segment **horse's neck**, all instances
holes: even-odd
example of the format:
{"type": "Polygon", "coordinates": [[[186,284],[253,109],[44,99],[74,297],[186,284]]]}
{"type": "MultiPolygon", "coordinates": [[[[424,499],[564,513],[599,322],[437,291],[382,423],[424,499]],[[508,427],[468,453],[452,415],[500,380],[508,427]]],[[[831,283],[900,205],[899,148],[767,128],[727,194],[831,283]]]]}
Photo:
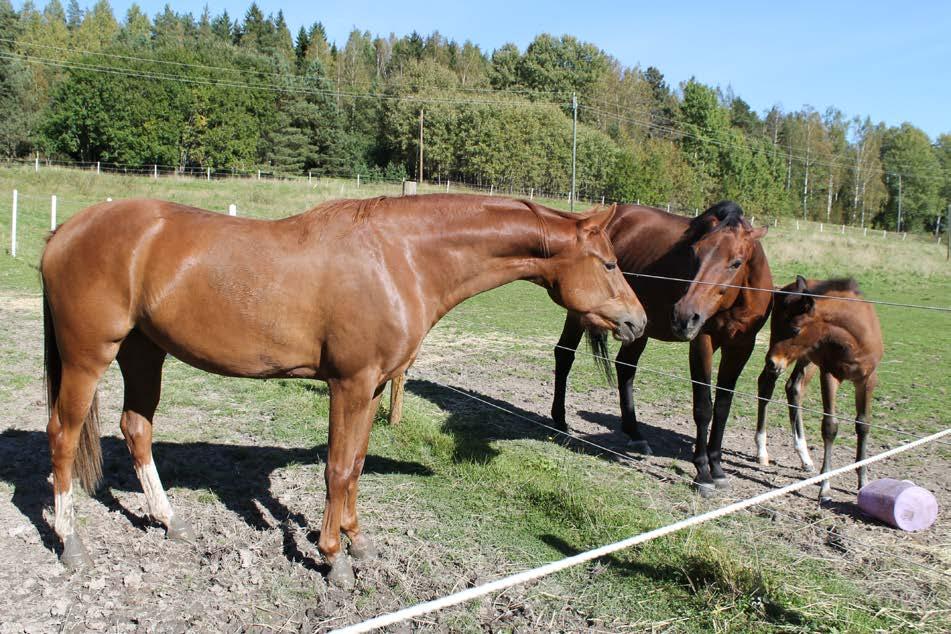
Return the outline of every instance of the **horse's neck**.
{"type": "Polygon", "coordinates": [[[434,317],[436,321],[459,303],[472,296],[516,280],[530,280],[544,285],[549,281],[551,266],[547,256],[557,255],[568,239],[568,225],[575,226],[569,220],[543,212],[544,234],[539,216],[530,210],[512,212],[485,211],[486,217],[464,218],[455,223],[450,222],[442,228],[440,251],[449,253],[449,257],[439,257],[439,268],[432,272],[436,293],[440,298],[434,317]]]}

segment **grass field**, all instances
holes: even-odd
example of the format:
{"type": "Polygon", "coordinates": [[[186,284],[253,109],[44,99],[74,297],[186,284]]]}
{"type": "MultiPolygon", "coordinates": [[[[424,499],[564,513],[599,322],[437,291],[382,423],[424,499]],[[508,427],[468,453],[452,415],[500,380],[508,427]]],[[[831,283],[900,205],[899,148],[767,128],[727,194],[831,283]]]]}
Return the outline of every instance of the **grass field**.
{"type": "MultiPolygon", "coordinates": [[[[356,613],[371,615],[619,539],[724,503],[698,500],[678,476],[692,476],[692,465],[679,459],[651,463],[673,483],[549,440],[545,433],[443,388],[449,384],[529,417],[548,411],[552,349],[564,314],[537,286],[515,283],[466,301],[437,326],[412,372],[403,425],[376,424],[369,454],[386,468],[370,469],[360,484],[364,522],[402,548],[410,538],[439,556],[385,563],[399,573],[386,592],[370,583],[357,586],[356,613]]],[[[815,529],[845,522],[830,511],[808,510],[809,527],[750,512],[599,561],[483,604],[459,608],[416,626],[470,630],[524,629],[553,624],[563,630],[758,631],[762,629],[806,631],[949,630],[948,581],[907,567],[899,557],[913,551],[921,565],[951,571],[947,521],[941,519],[928,536],[915,540],[883,528],[855,530],[882,546],[882,553],[855,549],[844,555],[827,546],[806,547],[815,529]]],[[[398,194],[399,185],[362,185],[333,179],[316,183],[162,179],[97,175],[61,170],[0,169],[0,231],[8,247],[10,191],[20,190],[18,257],[0,254],[0,300],[17,327],[3,330],[0,430],[43,430],[42,418],[25,422],[13,412],[39,412],[40,393],[39,311],[19,307],[39,296],[37,262],[49,224],[49,194],[59,195],[59,220],[105,197],[157,197],[222,211],[235,202],[240,214],[271,218],[298,212],[330,197],[398,194]]],[[[224,379],[172,361],[167,365],[162,404],[157,428],[156,441],[177,444],[216,443],[299,447],[324,446],[327,440],[327,392],[321,383],[224,379]]],[[[782,222],[764,239],[777,285],[799,273],[811,277],[854,275],[869,298],[929,305],[951,306],[951,269],[940,246],[925,239],[817,233],[813,226],[800,232],[782,222]]],[[[872,422],[920,435],[949,426],[951,319],[950,313],[882,306],[879,311],[885,333],[886,353],[872,422]]],[[[687,384],[641,371],[636,382],[640,411],[690,431],[687,384]]],[[[614,398],[581,354],[573,372],[570,399],[612,416],[617,412],[614,398]]],[[[948,491],[948,446],[937,446],[895,464],[922,475],[926,487],[948,491]]],[[[169,484],[175,502],[225,515],[233,510],[228,487],[174,486],[169,484]]],[[[293,460],[281,467],[301,478],[310,525],[319,524],[323,483],[316,465],[293,460]]],[[[641,366],[686,377],[686,346],[651,342],[641,366]]],[[[725,445],[749,440],[755,418],[754,401],[737,396],[725,445]]],[[[319,591],[276,573],[267,579],[272,595],[304,605],[319,600],[319,591]]],[[[766,347],[759,345],[737,389],[752,393],[766,347]]],[[[774,405],[771,449],[788,444],[784,411],[774,405]]],[[[899,444],[901,434],[874,428],[872,449],[899,444]]],[[[210,467],[191,464],[195,482],[217,480],[210,467]]],[[[818,416],[805,415],[811,443],[819,442],[818,416]]],[[[851,415],[851,390],[844,385],[839,398],[840,411],[851,415]]],[[[838,445],[853,447],[853,433],[843,425],[838,445]]],[[[103,390],[118,395],[116,372],[111,371],[103,390]]],[[[264,468],[249,448],[245,469],[264,468]]],[[[819,408],[815,386],[804,404],[819,408]]],[[[17,484],[0,481],[14,498],[17,484]]]]}

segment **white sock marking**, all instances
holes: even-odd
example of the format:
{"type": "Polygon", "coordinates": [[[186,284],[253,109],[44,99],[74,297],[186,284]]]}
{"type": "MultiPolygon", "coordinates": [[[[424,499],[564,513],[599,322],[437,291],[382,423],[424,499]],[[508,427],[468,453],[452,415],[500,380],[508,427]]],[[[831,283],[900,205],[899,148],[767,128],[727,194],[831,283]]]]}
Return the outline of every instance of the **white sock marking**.
{"type": "Polygon", "coordinates": [[[137,467],[136,471],[147,500],[150,515],[168,527],[174,512],[169,502],[154,464],[151,461],[141,467],[137,467]]]}
{"type": "Polygon", "coordinates": [[[70,488],[63,492],[55,494],[54,499],[55,518],[54,521],[54,529],[58,536],[64,540],[70,535],[74,533],[75,527],[75,515],[73,501],[72,489],[70,485],[70,488]]]}

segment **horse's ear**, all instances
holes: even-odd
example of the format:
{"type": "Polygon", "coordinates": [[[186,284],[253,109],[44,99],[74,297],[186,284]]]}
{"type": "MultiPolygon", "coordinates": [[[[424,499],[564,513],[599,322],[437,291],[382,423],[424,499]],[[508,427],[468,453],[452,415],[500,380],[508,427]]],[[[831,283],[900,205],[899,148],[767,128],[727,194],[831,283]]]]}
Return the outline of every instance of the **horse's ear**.
{"type": "Polygon", "coordinates": [[[801,293],[806,291],[807,287],[806,280],[801,275],[797,275],[796,280],[796,291],[801,293]]]}
{"type": "Polygon", "coordinates": [[[754,240],[759,240],[763,238],[768,232],[768,227],[764,226],[760,226],[750,230],[749,235],[750,239],[754,240]]]}
{"type": "Polygon", "coordinates": [[[605,231],[616,213],[617,208],[617,204],[613,203],[609,208],[588,212],[584,218],[579,224],[579,229],[583,231],[597,232],[598,231],[605,231]]]}

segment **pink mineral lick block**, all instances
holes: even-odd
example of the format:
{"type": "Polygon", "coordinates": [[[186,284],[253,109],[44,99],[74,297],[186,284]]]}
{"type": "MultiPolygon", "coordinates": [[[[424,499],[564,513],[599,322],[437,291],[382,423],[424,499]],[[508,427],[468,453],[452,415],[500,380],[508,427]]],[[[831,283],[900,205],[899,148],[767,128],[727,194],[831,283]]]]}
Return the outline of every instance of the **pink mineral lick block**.
{"type": "Polygon", "coordinates": [[[931,492],[911,482],[886,478],[867,483],[858,493],[858,505],[863,511],[892,526],[907,531],[918,531],[926,529],[932,525],[937,518],[938,508],[937,501],[931,492]]]}

